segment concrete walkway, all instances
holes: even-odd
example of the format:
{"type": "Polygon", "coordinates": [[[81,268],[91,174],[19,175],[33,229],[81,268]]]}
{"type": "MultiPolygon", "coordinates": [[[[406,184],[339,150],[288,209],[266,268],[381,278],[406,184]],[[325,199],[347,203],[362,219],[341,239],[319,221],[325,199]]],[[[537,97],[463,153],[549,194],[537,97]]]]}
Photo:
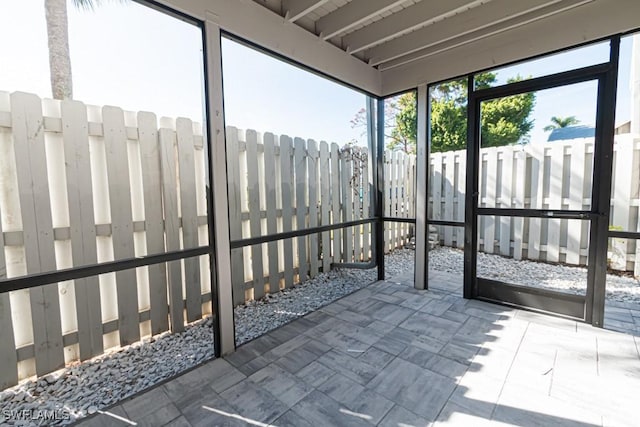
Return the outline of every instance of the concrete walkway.
{"type": "Polygon", "coordinates": [[[637,394],[640,389],[640,359],[638,338],[569,321],[461,298],[460,278],[434,272],[430,291],[418,291],[399,280],[378,282],[240,347],[233,355],[209,363],[85,421],[82,425],[225,426],[425,426],[429,425],[608,426],[638,426],[637,394]]]}

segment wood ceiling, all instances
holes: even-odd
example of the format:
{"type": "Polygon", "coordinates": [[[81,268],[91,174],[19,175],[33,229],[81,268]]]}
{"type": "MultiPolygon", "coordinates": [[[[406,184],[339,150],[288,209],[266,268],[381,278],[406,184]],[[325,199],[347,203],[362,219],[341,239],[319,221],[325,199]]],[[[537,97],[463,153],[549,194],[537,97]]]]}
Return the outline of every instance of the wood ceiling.
{"type": "Polygon", "coordinates": [[[382,71],[391,69],[442,53],[468,44],[585,6],[595,0],[450,0],[444,1],[420,0],[252,0],[282,17],[286,22],[295,24],[369,65],[382,71]]]}

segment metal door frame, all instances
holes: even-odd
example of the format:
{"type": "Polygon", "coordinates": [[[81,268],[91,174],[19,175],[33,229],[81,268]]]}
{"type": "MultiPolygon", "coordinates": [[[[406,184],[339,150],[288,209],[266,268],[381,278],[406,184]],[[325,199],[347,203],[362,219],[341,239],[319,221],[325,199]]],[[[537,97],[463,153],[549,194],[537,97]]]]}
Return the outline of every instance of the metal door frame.
{"type": "Polygon", "coordinates": [[[585,321],[601,327],[604,314],[604,305],[610,206],[615,113],[620,37],[610,38],[610,62],[485,89],[474,90],[473,74],[468,76],[467,143],[467,165],[465,207],[464,292],[464,298],[475,298],[559,315],[585,321]],[[536,209],[478,208],[479,192],[480,108],[481,102],[499,98],[590,81],[598,81],[593,173],[592,188],[591,210],[587,211],[536,209]],[[496,215],[514,217],[556,218],[590,220],[589,237],[587,288],[586,295],[576,295],[516,285],[477,277],[478,219],[479,215],[496,215]]]}

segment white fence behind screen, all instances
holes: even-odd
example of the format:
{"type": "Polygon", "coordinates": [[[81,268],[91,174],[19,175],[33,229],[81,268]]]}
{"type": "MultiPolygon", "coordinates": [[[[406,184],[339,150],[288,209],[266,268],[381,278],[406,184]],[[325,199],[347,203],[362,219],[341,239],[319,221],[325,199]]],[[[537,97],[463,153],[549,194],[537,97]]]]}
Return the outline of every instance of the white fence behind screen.
{"type": "MultiPolygon", "coordinates": [[[[78,101],[43,100],[32,94],[0,92],[0,280],[208,245],[206,197],[206,157],[201,125],[188,119],[157,118],[152,112],[130,113],[113,106],[93,107],[78,101]]],[[[0,365],[0,390],[25,377],[46,374],[74,360],[84,360],[103,353],[106,349],[139,341],[141,337],[169,331],[182,331],[184,325],[211,313],[211,289],[208,257],[202,256],[6,293],[0,293],[0,365]]],[[[370,217],[369,159],[364,148],[340,148],[337,144],[231,129],[227,129],[229,168],[230,237],[235,240],[349,221],[370,217]]],[[[233,284],[235,305],[277,291],[331,268],[331,263],[367,261],[371,258],[370,224],[262,244],[232,251],[233,284]]],[[[410,175],[396,172],[402,198],[390,201],[400,215],[413,215],[408,206],[414,192],[410,175]]],[[[410,231],[406,228],[388,236],[388,249],[404,244],[410,231]]],[[[387,156],[394,171],[413,161],[406,156],[387,156]]]]}
{"type": "MultiPolygon", "coordinates": [[[[590,138],[489,148],[481,149],[479,201],[481,207],[568,210],[590,210],[594,140],[590,138]]],[[[587,258],[588,228],[586,221],[551,218],[547,219],[496,217],[481,217],[479,225],[479,243],[481,251],[524,259],[559,262],[575,265],[585,265],[587,258]]],[[[638,210],[640,205],[640,139],[633,139],[631,135],[616,135],[614,149],[614,182],[611,203],[611,229],[630,231],[640,230],[638,210]]],[[[466,162],[466,150],[441,153],[433,153],[431,157],[429,200],[429,218],[440,220],[464,221],[466,162]]],[[[611,239],[609,256],[611,268],[631,271],[640,276],[640,245],[621,239],[611,239]]],[[[464,240],[463,228],[440,227],[439,236],[443,245],[462,247],[464,240]]]]}
{"type": "MultiPolygon", "coordinates": [[[[352,146],[340,147],[336,144],[269,133],[261,134],[253,130],[244,131],[228,126],[226,135],[228,163],[230,215],[230,233],[232,241],[370,218],[372,214],[368,150],[362,147],[352,146]]],[[[371,223],[239,248],[232,250],[232,274],[234,303],[238,304],[293,285],[330,269],[333,263],[370,261],[372,253],[371,223]]],[[[413,218],[415,186],[414,170],[415,158],[404,154],[386,152],[385,157],[385,170],[388,175],[385,208],[391,217],[413,218]]],[[[401,223],[388,224],[385,233],[385,250],[404,246],[412,236],[413,228],[401,223]]]]}
{"type": "MultiPolygon", "coordinates": [[[[205,156],[201,126],[187,119],[161,119],[159,126],[155,114],[145,112],[131,113],[111,106],[99,107],[87,106],[78,101],[42,100],[33,94],[0,92],[0,279],[6,279],[201,246],[208,243],[205,189],[205,156]]],[[[184,324],[211,313],[211,290],[208,258],[204,256],[0,294],[0,389],[16,383],[18,379],[35,374],[42,375],[62,367],[66,363],[99,355],[107,348],[137,342],[141,336],[183,330],[184,324]]]]}

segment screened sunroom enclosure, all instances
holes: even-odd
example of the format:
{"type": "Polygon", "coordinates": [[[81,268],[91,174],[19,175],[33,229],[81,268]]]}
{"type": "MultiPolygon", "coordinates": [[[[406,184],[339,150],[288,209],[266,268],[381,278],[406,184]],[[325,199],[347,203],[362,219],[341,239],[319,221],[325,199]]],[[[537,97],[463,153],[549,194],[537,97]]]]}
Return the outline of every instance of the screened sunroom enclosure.
{"type": "MultiPolygon", "coordinates": [[[[267,2],[262,9],[249,2],[233,5],[221,1],[213,19],[223,32],[255,47],[364,91],[374,100],[368,109],[370,123],[377,123],[377,132],[369,135],[372,173],[371,227],[380,231],[372,237],[380,278],[384,277],[384,250],[380,250],[386,222],[412,222],[410,214],[399,219],[385,210],[383,151],[384,129],[384,98],[415,89],[417,108],[417,134],[415,212],[416,256],[414,286],[419,289],[428,288],[428,238],[430,225],[449,227],[465,249],[464,264],[465,297],[487,299],[576,318],[601,326],[604,308],[604,288],[609,238],[638,238],[636,231],[625,226],[624,232],[609,227],[612,154],[619,39],[606,37],[635,29],[633,18],[623,16],[638,6],[620,3],[568,1],[555,2],[535,1],[517,5],[509,2],[464,2],[434,4],[402,2],[350,3],[310,2],[267,2]],[[478,176],[480,149],[483,145],[478,130],[482,127],[480,111],[489,100],[556,88],[579,86],[582,81],[589,87],[597,142],[586,151],[592,162],[583,181],[584,200],[567,205],[562,194],[560,204],[547,203],[548,183],[541,170],[538,202],[523,204],[501,202],[490,207],[478,198],[477,189],[487,179],[499,181],[499,177],[478,176]],[[530,241],[529,259],[537,246],[550,262],[567,261],[566,250],[544,237],[557,227],[566,236],[567,228],[582,230],[578,249],[580,262],[588,267],[588,277],[583,291],[567,294],[479,278],[476,273],[479,221],[491,221],[496,229],[522,224],[528,230],[538,227],[544,231],[540,241],[530,241]],[[456,208],[465,215],[459,220],[433,218],[429,211],[432,170],[428,167],[430,132],[430,91],[441,82],[454,77],[466,79],[468,74],[469,100],[465,175],[461,175],[466,200],[456,208]],[[553,57],[547,61],[547,70],[527,80],[486,89],[474,87],[473,73],[522,60],[587,44],[590,39],[607,51],[571,66],[553,66],[553,57]],[[611,6],[597,25],[587,25],[588,17],[611,6]],[[262,23],[247,27],[246,20],[262,23]]],[[[511,258],[523,242],[512,242],[501,253],[511,258]]],[[[276,236],[245,242],[249,244],[287,236],[276,236]]],[[[525,199],[536,198],[532,183],[525,199]]]]}
{"type": "MultiPolygon", "coordinates": [[[[0,319],[8,325],[1,336],[17,344],[0,348],[0,384],[6,389],[33,375],[41,377],[72,363],[88,360],[163,333],[176,334],[205,318],[212,324],[210,348],[201,358],[227,358],[248,377],[263,360],[246,367],[261,350],[258,336],[281,325],[261,325],[259,334],[238,339],[236,307],[295,289],[297,285],[331,272],[362,272],[361,279],[376,283],[322,313],[280,331],[270,344],[309,335],[305,328],[329,315],[345,346],[358,339],[339,322],[382,322],[385,340],[400,323],[416,335],[430,319],[444,329],[467,324],[467,314],[455,311],[457,297],[501,304],[494,310],[535,311],[602,328],[611,270],[630,278],[640,275],[640,152],[637,139],[640,127],[640,41],[631,42],[640,24],[640,4],[633,0],[160,0],[134,2],[184,26],[197,36],[189,47],[201,53],[196,71],[202,88],[202,122],[107,106],[97,108],[78,101],[54,101],[21,92],[0,92],[0,138],[6,174],[0,185],[0,273],[0,319]],[[532,114],[566,99],[585,126],[561,126],[534,142],[532,114]],[[337,126],[332,111],[342,101],[353,107],[353,135],[340,141],[313,134],[337,126]],[[413,251],[414,264],[394,284],[384,256],[396,250],[413,251]],[[568,286],[527,270],[519,264],[581,269],[568,286]],[[458,265],[435,272],[429,255],[438,244],[447,248],[440,256],[458,265]],[[632,105],[628,123],[618,123],[616,106],[624,89],[632,105]],[[436,282],[434,314],[418,313],[436,282]],[[625,76],[635,87],[621,89],[622,76],[632,63],[638,69],[625,76]],[[231,123],[232,113],[246,121],[231,123]],[[291,100],[276,95],[285,89],[291,100]],[[405,134],[393,127],[401,121],[405,134]],[[32,327],[21,326],[22,315],[32,327]]],[[[630,333],[640,332],[634,304],[613,305],[614,322],[630,319],[630,333]]],[[[467,341],[454,356],[469,364],[467,341]]],[[[557,122],[576,114],[570,109],[552,113],[557,122]]],[[[325,348],[339,366],[353,362],[325,348]]],[[[366,349],[341,348],[356,359],[366,349]]],[[[442,348],[457,345],[444,331],[442,348]]],[[[387,393],[385,379],[380,379],[377,392],[387,393]]],[[[307,313],[292,312],[289,321],[307,313]]],[[[353,330],[367,334],[365,325],[353,330]]]]}

